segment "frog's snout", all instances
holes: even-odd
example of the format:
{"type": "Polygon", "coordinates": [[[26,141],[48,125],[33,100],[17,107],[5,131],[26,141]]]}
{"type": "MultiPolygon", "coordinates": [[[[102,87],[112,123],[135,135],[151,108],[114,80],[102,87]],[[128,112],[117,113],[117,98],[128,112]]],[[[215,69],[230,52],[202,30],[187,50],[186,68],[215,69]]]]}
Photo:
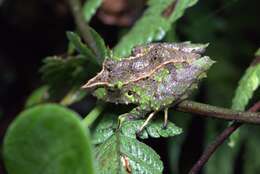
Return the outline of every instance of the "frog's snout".
{"type": "Polygon", "coordinates": [[[80,88],[88,90],[95,89],[100,86],[109,85],[107,78],[107,74],[103,69],[101,72],[96,75],[96,76],[91,79],[85,84],[80,88]]]}

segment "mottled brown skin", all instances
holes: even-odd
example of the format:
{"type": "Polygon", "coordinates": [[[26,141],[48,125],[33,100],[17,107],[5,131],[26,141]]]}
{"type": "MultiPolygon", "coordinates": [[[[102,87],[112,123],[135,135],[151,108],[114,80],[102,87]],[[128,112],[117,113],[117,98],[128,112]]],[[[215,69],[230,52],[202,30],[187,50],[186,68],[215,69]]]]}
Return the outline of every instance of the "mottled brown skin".
{"type": "Polygon", "coordinates": [[[198,82],[209,68],[214,62],[207,57],[201,57],[201,55],[204,51],[207,45],[197,44],[192,44],[188,42],[182,43],[155,43],[137,47],[133,49],[131,56],[117,61],[110,59],[105,60],[102,71],[96,76],[90,80],[82,87],[91,90],[101,87],[107,89],[106,94],[102,99],[108,102],[117,103],[125,103],[123,104],[133,103],[138,105],[145,110],[160,110],[167,107],[173,103],[178,101],[187,97],[192,90],[196,88],[198,82]]]}
{"type": "Polygon", "coordinates": [[[106,59],[103,64],[103,68],[101,72],[96,76],[90,80],[89,79],[88,83],[82,87],[86,89],[103,85],[111,86],[110,85],[115,83],[119,80],[125,84],[129,83],[138,79],[145,78],[145,76],[148,76],[154,72],[156,68],[161,68],[163,64],[166,64],[167,62],[178,63],[189,63],[195,60],[200,57],[202,52],[204,52],[204,48],[196,49],[192,50],[185,47],[190,44],[187,42],[178,44],[156,43],[150,44],[148,45],[135,47],[132,51],[132,55],[130,57],[121,59],[121,61],[117,61],[110,59],[106,59]]]}

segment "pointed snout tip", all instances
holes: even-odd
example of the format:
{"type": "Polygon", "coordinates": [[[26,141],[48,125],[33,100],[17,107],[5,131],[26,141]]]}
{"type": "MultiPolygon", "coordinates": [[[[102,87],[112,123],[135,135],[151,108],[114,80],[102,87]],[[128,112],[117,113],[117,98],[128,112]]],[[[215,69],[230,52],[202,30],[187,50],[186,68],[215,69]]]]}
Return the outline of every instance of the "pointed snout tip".
{"type": "Polygon", "coordinates": [[[91,88],[88,82],[86,83],[82,86],[79,88],[86,90],[91,88]]]}

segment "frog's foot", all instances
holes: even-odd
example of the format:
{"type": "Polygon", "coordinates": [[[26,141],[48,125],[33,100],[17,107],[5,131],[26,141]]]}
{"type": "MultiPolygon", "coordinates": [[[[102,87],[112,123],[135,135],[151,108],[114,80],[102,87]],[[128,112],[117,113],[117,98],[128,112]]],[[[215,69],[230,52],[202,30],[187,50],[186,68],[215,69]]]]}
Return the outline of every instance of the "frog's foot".
{"type": "Polygon", "coordinates": [[[138,137],[140,134],[141,134],[144,129],[148,124],[153,117],[155,116],[156,112],[152,112],[145,121],[141,127],[140,127],[136,133],[138,137]]]}
{"type": "Polygon", "coordinates": [[[164,120],[163,127],[161,128],[166,129],[167,129],[168,119],[168,108],[165,108],[164,111],[164,120]]]}

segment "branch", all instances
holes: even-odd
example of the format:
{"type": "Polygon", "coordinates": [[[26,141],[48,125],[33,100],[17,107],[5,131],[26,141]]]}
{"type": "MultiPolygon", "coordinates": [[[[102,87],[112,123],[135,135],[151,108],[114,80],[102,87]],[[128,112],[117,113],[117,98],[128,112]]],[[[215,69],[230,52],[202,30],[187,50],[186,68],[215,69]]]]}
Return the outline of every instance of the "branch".
{"type": "Polygon", "coordinates": [[[81,6],[80,0],[68,0],[68,2],[75,20],[75,22],[86,44],[87,44],[97,57],[99,60],[101,56],[97,47],[97,45],[93,37],[92,36],[89,25],[84,21],[84,18],[81,9],[82,9],[81,6]]]}
{"type": "MultiPolygon", "coordinates": [[[[189,173],[190,174],[197,174],[206,163],[219,146],[224,143],[225,140],[234,132],[243,124],[235,121],[234,123],[225,129],[205,150],[199,159],[192,168],[189,173]]],[[[259,101],[248,110],[248,111],[252,112],[256,112],[257,111],[260,109],[260,101],[259,101]]]]}
{"type": "Polygon", "coordinates": [[[223,108],[205,104],[187,100],[184,100],[176,106],[176,109],[179,111],[192,113],[197,114],[204,116],[216,118],[220,119],[231,120],[239,122],[246,123],[260,124],[260,113],[248,112],[237,111],[229,109],[223,108]]]}

